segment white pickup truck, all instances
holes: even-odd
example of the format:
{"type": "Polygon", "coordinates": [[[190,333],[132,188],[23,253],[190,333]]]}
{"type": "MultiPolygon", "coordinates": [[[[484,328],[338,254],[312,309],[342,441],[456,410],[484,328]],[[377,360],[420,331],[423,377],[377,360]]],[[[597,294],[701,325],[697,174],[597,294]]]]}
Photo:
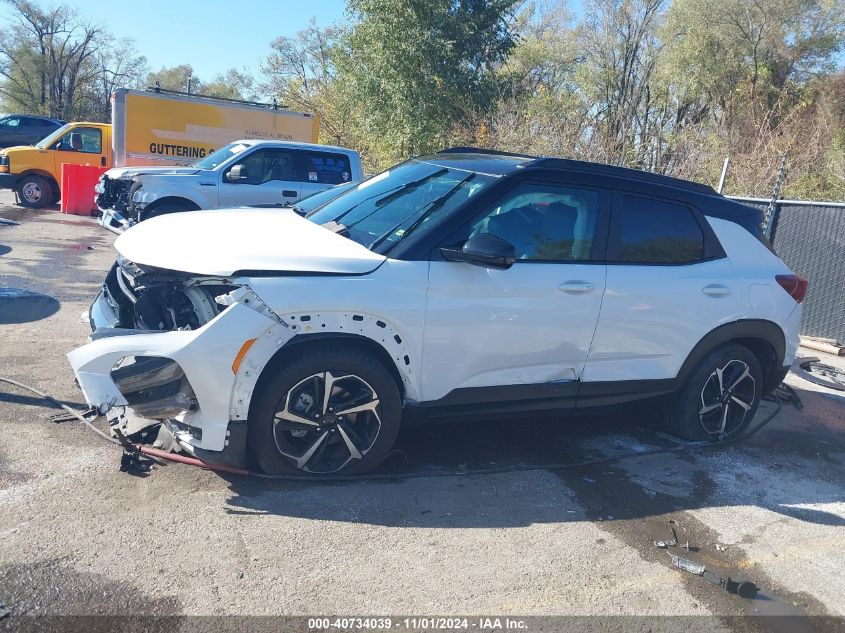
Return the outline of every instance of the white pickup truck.
{"type": "Polygon", "coordinates": [[[291,205],[301,198],[334,185],[363,179],[360,155],[353,150],[325,145],[283,141],[241,140],[230,143],[188,167],[142,167],[114,168],[104,174],[95,188],[97,206],[102,211],[101,224],[118,234],[133,224],[157,215],[182,211],[268,204],[291,205]]]}

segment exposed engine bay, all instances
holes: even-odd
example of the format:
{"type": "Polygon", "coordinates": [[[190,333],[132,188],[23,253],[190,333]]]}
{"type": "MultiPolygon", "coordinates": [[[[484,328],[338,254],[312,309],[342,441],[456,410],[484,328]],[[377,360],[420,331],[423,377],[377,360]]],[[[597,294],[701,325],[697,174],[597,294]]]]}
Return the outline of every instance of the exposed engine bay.
{"type": "Polygon", "coordinates": [[[95,190],[97,191],[96,204],[100,209],[113,209],[121,214],[124,218],[130,218],[134,217],[135,211],[132,197],[136,190],[140,187],[140,183],[128,178],[119,178],[113,179],[104,174],[95,190]]]}
{"type": "MultiPolygon", "coordinates": [[[[102,297],[108,304],[113,315],[108,326],[119,328],[158,331],[194,330],[209,322],[224,308],[216,303],[216,297],[230,292],[238,287],[225,279],[195,276],[188,273],[150,267],[143,267],[120,257],[109,272],[103,285],[102,297]]],[[[103,324],[92,323],[92,330],[103,324]]]]}

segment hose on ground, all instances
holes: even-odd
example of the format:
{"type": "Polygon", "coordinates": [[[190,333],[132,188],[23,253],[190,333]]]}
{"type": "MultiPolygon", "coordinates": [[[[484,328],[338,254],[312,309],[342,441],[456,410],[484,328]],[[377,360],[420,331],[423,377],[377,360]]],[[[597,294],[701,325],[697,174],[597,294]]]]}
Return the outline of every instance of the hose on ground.
{"type": "Polygon", "coordinates": [[[268,474],[228,465],[210,462],[194,457],[173,453],[142,444],[125,444],[107,435],[91,423],[82,413],[39,390],[14,380],[0,376],[1,381],[38,395],[82,421],[86,426],[108,442],[121,448],[131,448],[150,457],[199,467],[214,471],[268,480],[314,482],[342,482],[410,479],[414,478],[449,477],[472,475],[486,475],[544,470],[553,471],[591,467],[633,458],[722,447],[735,444],[748,439],[757,433],[774,419],[783,407],[779,399],[769,399],[776,404],[775,409],[753,427],[742,434],[716,442],[704,441],[689,442],[680,445],[643,451],[633,451],[617,455],[577,462],[542,464],[522,464],[474,469],[408,473],[376,473],[356,475],[339,475],[335,476],[268,474]]]}
{"type": "Polygon", "coordinates": [[[81,412],[61,402],[55,398],[37,389],[6,377],[0,376],[0,381],[7,383],[40,396],[81,421],[91,430],[110,443],[121,446],[119,441],[109,436],[99,429],[94,426],[81,412]]]}

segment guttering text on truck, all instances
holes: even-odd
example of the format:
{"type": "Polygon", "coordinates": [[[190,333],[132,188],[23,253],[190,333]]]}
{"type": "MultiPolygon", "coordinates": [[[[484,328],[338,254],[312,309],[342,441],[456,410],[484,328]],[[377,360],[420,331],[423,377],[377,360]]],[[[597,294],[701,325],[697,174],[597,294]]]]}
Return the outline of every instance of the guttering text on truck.
{"type": "Polygon", "coordinates": [[[32,208],[41,208],[60,199],[61,168],[63,164],[88,165],[104,168],[134,166],[187,166],[235,140],[245,138],[270,138],[316,143],[319,131],[319,116],[276,108],[274,105],[245,102],[163,91],[118,89],[112,96],[112,124],[96,122],[73,122],[65,125],[32,146],[18,146],[0,150],[0,188],[15,189],[21,205],[32,208]]]}

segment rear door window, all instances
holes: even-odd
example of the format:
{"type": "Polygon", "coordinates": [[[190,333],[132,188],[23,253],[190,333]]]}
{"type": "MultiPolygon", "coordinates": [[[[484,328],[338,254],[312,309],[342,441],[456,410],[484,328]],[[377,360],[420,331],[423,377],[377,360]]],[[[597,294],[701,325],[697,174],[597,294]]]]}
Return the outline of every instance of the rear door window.
{"type": "Polygon", "coordinates": [[[700,261],[704,255],[704,236],[692,209],[682,204],[625,193],[620,193],[613,211],[612,234],[608,257],[610,261],[637,264],[679,264],[700,261]]]}
{"type": "Polygon", "coordinates": [[[304,164],[302,168],[301,180],[305,182],[334,185],[350,181],[352,177],[349,159],[346,155],[327,152],[303,152],[304,164]]]}

